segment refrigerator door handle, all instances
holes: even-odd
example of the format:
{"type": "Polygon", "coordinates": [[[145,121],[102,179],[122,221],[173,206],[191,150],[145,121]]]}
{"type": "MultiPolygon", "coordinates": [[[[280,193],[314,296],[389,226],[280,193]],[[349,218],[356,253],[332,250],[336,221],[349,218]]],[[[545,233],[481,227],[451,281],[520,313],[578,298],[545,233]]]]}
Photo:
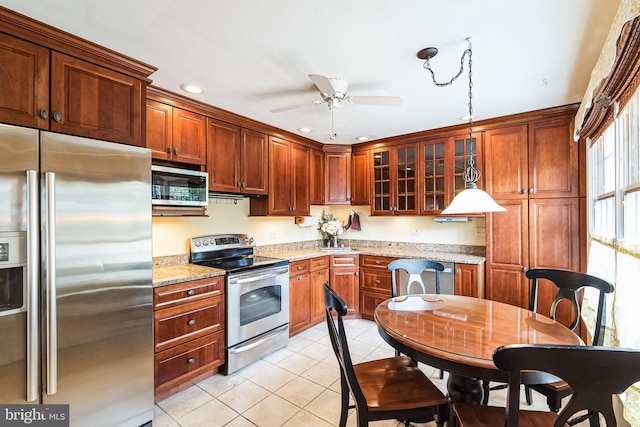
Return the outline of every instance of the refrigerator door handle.
{"type": "Polygon", "coordinates": [[[27,282],[26,299],[27,327],[26,364],[27,368],[26,377],[26,400],[30,402],[39,398],[39,382],[38,375],[39,371],[38,348],[38,318],[39,314],[38,303],[38,274],[39,266],[38,259],[40,230],[39,229],[38,200],[38,173],[34,170],[26,170],[27,194],[27,265],[26,278],[27,282]]]}
{"type": "Polygon", "coordinates": [[[57,328],[56,295],[56,264],[55,201],[55,173],[51,172],[45,172],[45,181],[46,206],[45,225],[46,246],[45,275],[46,299],[46,393],[51,396],[57,392],[57,328]]]}

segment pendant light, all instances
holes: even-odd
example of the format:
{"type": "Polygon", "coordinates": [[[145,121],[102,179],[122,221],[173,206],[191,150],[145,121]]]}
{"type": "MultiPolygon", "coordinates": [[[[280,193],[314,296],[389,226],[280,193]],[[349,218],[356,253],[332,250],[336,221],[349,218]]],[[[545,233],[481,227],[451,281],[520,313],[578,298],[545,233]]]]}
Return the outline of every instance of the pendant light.
{"type": "Polygon", "coordinates": [[[423,67],[431,73],[432,80],[437,87],[442,87],[451,85],[462,73],[464,69],[464,61],[466,56],[468,56],[468,65],[469,69],[468,76],[469,84],[468,99],[468,114],[469,136],[466,142],[467,151],[468,155],[467,166],[463,174],[463,178],[465,182],[465,190],[456,195],[449,206],[441,212],[444,214],[470,214],[475,213],[498,212],[506,211],[506,209],[495,202],[489,194],[477,188],[477,182],[481,175],[480,171],[476,168],[474,160],[476,141],[472,134],[473,121],[472,90],[473,85],[472,78],[472,48],[470,37],[467,37],[468,47],[463,53],[460,61],[461,65],[457,74],[450,80],[444,83],[440,83],[436,80],[434,72],[431,67],[430,60],[438,53],[438,49],[434,47],[430,47],[420,50],[417,55],[419,59],[425,60],[423,67]]]}

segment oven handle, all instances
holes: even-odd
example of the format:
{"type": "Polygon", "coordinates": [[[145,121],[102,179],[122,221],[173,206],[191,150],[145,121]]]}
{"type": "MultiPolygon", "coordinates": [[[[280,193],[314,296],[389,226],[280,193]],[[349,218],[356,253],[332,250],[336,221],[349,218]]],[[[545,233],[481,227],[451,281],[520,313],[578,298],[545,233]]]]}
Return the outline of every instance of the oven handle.
{"type": "Polygon", "coordinates": [[[288,274],[288,267],[282,269],[274,270],[264,273],[266,274],[248,276],[244,278],[239,278],[229,277],[229,284],[241,284],[259,281],[262,280],[278,276],[284,274],[288,274]]]}
{"type": "MultiPolygon", "coordinates": [[[[453,269],[451,268],[446,268],[440,273],[453,273],[453,269]]],[[[423,271],[428,272],[434,272],[437,270],[433,269],[426,269],[423,271]]]]}
{"type": "Polygon", "coordinates": [[[238,354],[252,349],[261,345],[266,341],[284,332],[288,331],[288,323],[267,333],[260,337],[260,339],[254,340],[246,344],[231,348],[227,351],[231,354],[238,354]]]}

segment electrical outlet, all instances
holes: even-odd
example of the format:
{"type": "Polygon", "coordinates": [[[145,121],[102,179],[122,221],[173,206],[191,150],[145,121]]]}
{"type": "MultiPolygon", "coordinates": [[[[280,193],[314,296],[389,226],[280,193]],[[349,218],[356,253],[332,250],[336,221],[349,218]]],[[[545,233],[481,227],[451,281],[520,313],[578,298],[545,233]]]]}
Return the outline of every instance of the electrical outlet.
{"type": "Polygon", "coordinates": [[[486,238],[486,229],[483,227],[480,227],[476,228],[476,238],[486,238]]]}
{"type": "Polygon", "coordinates": [[[271,240],[275,240],[276,238],[276,233],[274,232],[269,232],[268,238],[271,240]]]}
{"type": "Polygon", "coordinates": [[[418,228],[415,228],[411,229],[411,235],[414,236],[419,236],[420,234],[420,230],[418,228]]]}

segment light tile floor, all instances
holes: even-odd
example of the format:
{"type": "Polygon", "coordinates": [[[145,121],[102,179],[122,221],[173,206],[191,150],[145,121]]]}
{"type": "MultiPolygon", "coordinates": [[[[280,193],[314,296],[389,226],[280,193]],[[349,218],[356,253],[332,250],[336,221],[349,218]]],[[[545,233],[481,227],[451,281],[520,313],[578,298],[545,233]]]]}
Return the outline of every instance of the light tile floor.
{"type": "MultiPolygon", "coordinates": [[[[264,357],[260,360],[231,375],[216,375],[162,401],[155,406],[154,427],[216,427],[220,426],[235,427],[329,427],[338,425],[340,410],[340,387],[338,365],[328,337],[326,323],[321,323],[291,338],[288,346],[264,357]]],[[[350,349],[354,363],[394,356],[394,350],[380,338],[374,322],[358,319],[345,320],[350,349]]],[[[446,386],[446,372],[443,380],[438,379],[439,371],[420,363],[421,368],[444,393],[446,386]]],[[[491,392],[490,404],[504,406],[506,390],[491,392]]],[[[534,404],[526,409],[548,410],[543,397],[534,392],[534,404]]],[[[397,420],[371,422],[374,427],[397,427],[402,425],[397,420]]],[[[347,426],[355,427],[355,416],[350,414],[347,426]]],[[[414,425],[426,427],[436,423],[414,425]]]]}

